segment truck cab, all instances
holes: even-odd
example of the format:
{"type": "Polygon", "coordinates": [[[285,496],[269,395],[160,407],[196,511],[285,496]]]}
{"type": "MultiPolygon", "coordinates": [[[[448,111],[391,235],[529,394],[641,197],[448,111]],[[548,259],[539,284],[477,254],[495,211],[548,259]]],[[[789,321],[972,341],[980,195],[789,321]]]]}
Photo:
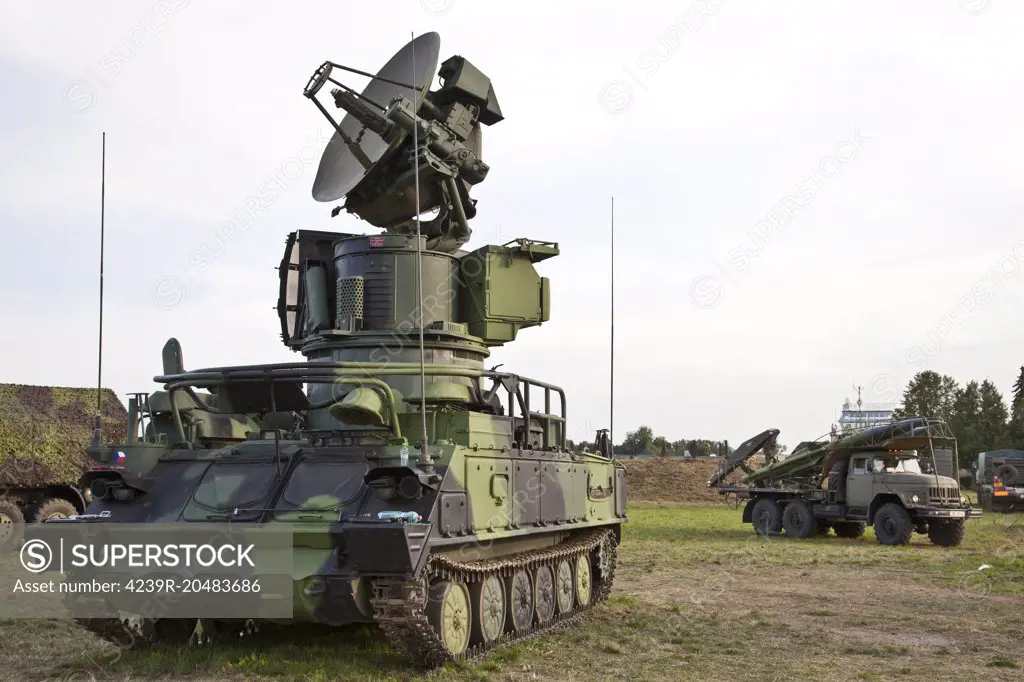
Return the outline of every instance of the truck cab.
{"type": "Polygon", "coordinates": [[[850,459],[845,480],[845,494],[840,501],[846,504],[846,517],[859,518],[875,526],[876,533],[881,541],[909,539],[910,532],[926,533],[938,544],[953,543],[956,535],[962,534],[962,523],[974,510],[965,509],[966,499],[961,496],[958,482],[951,477],[938,475],[930,461],[919,458],[917,451],[879,451],[857,452],[850,459]]]}

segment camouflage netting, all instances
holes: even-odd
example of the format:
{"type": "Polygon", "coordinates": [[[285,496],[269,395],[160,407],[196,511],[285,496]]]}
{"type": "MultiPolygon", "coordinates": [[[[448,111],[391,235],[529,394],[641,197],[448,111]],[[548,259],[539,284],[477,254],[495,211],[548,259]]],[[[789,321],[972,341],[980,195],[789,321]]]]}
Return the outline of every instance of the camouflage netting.
{"type": "Polygon", "coordinates": [[[716,491],[707,487],[707,481],[719,463],[719,459],[697,460],[656,457],[630,460],[626,455],[617,457],[625,467],[627,475],[627,499],[634,501],[681,502],[696,503],[725,503],[725,497],[716,491]]]}
{"type": "MultiPolygon", "coordinates": [[[[84,452],[91,440],[97,401],[97,389],[0,384],[0,487],[29,487],[76,482],[89,464],[84,452]]],[[[102,389],[101,429],[103,443],[123,441],[127,433],[127,411],[111,389],[102,389]]]]}

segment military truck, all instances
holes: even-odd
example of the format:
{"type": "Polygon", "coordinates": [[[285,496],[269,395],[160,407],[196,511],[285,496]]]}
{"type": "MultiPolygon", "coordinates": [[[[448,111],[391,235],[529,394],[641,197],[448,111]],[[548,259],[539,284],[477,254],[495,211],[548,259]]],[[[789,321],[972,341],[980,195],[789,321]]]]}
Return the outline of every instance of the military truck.
{"type": "MultiPolygon", "coordinates": [[[[77,484],[81,476],[91,465],[84,451],[92,439],[97,403],[97,389],[10,384],[0,384],[0,551],[12,549],[22,537],[25,522],[41,522],[51,518],[60,518],[83,512],[90,498],[77,484]]],[[[122,439],[127,412],[114,392],[105,388],[102,392],[101,429],[103,437],[112,440],[122,439]]]]}
{"type": "Polygon", "coordinates": [[[821,440],[801,443],[788,458],[776,458],[766,454],[764,466],[753,470],[745,463],[759,451],[770,451],[780,431],[769,429],[742,444],[709,478],[708,486],[746,501],[742,517],[759,535],[808,538],[834,530],[837,537],[858,538],[872,524],[879,544],[906,545],[914,533],[926,534],[933,543],[942,546],[958,546],[964,538],[967,519],[982,516],[961,494],[956,475],[958,470],[956,439],[944,421],[932,418],[911,418],[859,431],[833,441],[821,440]],[[738,483],[726,482],[737,468],[745,474],[738,483]]]}
{"type": "Polygon", "coordinates": [[[1001,513],[1024,510],[1024,451],[1012,449],[1002,449],[979,453],[972,462],[971,471],[973,483],[972,487],[977,494],[979,504],[984,510],[1001,513]]]}

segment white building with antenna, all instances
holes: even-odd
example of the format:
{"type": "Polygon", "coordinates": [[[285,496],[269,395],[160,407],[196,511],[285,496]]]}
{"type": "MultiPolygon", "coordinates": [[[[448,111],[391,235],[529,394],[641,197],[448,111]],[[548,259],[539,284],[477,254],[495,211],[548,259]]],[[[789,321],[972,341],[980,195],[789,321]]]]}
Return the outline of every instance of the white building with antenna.
{"type": "Polygon", "coordinates": [[[862,387],[855,385],[858,395],[856,403],[851,403],[850,398],[845,399],[837,421],[837,427],[833,427],[833,432],[842,435],[863,429],[891,423],[897,404],[890,403],[863,402],[861,397],[862,387]]]}

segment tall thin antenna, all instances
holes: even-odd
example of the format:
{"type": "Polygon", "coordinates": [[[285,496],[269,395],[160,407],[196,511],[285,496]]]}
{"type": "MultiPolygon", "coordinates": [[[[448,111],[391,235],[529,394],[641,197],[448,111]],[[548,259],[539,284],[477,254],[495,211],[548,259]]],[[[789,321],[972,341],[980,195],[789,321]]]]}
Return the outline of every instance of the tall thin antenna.
{"type": "MultiPolygon", "coordinates": [[[[416,239],[417,257],[416,261],[417,281],[417,301],[419,313],[419,329],[420,383],[422,431],[422,464],[426,467],[430,467],[432,463],[429,452],[427,426],[425,377],[424,316],[423,312],[422,247],[420,216],[420,200],[418,144],[418,135],[419,121],[415,119],[413,135],[414,155],[414,173],[416,216],[416,239]]],[[[414,111],[418,114],[418,108],[421,84],[413,82],[415,90],[413,96],[414,111]]],[[[413,80],[416,81],[415,55],[416,49],[411,50],[413,80]]],[[[410,32],[411,40],[415,40],[414,32],[410,32]]]]}
{"type": "Polygon", "coordinates": [[[614,251],[615,244],[614,235],[614,195],[611,198],[611,290],[610,301],[611,313],[610,336],[610,393],[609,397],[610,403],[609,409],[610,409],[609,437],[611,453],[614,457],[614,440],[613,436],[614,422],[614,361],[615,357],[614,346],[614,310],[615,306],[614,287],[615,276],[614,275],[614,262],[615,264],[614,251]]]}
{"type": "Polygon", "coordinates": [[[857,403],[858,411],[857,409],[858,415],[857,415],[860,426],[865,427],[863,411],[862,406],[862,401],[861,396],[862,386],[854,384],[854,388],[857,390],[858,398],[857,403]]]}
{"type": "Polygon", "coordinates": [[[97,401],[92,442],[92,446],[99,446],[101,442],[102,387],[103,308],[104,261],[105,243],[105,130],[102,134],[101,155],[101,224],[100,257],[99,292],[99,321],[98,344],[97,387],[97,401]]]}

